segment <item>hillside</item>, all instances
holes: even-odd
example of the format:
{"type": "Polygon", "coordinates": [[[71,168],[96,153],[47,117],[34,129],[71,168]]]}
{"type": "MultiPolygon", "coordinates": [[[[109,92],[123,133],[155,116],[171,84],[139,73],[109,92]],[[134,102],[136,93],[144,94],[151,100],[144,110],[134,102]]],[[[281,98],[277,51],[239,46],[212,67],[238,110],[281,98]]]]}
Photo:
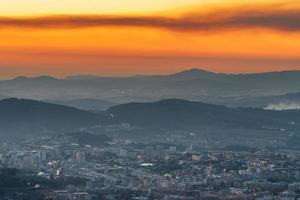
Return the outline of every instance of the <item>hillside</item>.
{"type": "Polygon", "coordinates": [[[127,122],[136,126],[157,128],[176,129],[188,129],[204,127],[229,127],[253,129],[262,129],[262,127],[285,128],[289,128],[293,130],[300,127],[300,112],[296,111],[269,111],[260,109],[242,108],[230,108],[211,104],[175,99],[168,99],[152,103],[133,103],[125,104],[113,107],[108,110],[107,113],[112,114],[116,120],[123,122],[127,122]]]}
{"type": "Polygon", "coordinates": [[[12,99],[5,99],[0,101],[0,124],[1,128],[0,133],[3,136],[20,136],[28,134],[35,134],[42,135],[48,133],[55,133],[63,131],[69,131],[77,129],[82,127],[86,127],[107,122],[107,118],[103,115],[98,114],[98,115],[88,112],[80,110],[70,107],[30,100],[20,99],[10,98],[12,99]]]}
{"type": "Polygon", "coordinates": [[[230,99],[249,98],[254,97],[283,95],[289,93],[295,93],[300,91],[300,71],[271,72],[267,73],[251,74],[223,74],[205,71],[198,69],[192,69],[173,74],[165,75],[142,76],[120,77],[115,77],[79,76],[71,78],[58,79],[44,76],[31,78],[25,77],[21,77],[11,80],[6,80],[0,81],[0,94],[7,97],[12,97],[34,99],[54,100],[67,99],[98,99],[111,102],[122,103],[155,101],[170,98],[177,98],[222,104],[230,99]]]}
{"type": "Polygon", "coordinates": [[[67,100],[45,100],[45,102],[53,103],[55,104],[69,106],[77,108],[82,110],[91,111],[100,111],[105,110],[115,105],[114,103],[97,99],[71,99],[67,100]]]}

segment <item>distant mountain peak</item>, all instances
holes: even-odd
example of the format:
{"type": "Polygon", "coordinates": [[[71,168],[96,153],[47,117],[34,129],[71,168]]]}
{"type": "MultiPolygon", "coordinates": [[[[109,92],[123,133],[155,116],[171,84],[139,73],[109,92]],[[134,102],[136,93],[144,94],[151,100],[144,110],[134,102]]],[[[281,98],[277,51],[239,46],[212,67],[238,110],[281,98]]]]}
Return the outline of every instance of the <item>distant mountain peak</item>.
{"type": "Polygon", "coordinates": [[[176,98],[170,98],[168,99],[164,99],[154,102],[155,103],[166,103],[173,102],[184,103],[193,102],[188,100],[176,98]]]}
{"type": "Polygon", "coordinates": [[[32,80],[46,80],[44,81],[49,80],[58,80],[58,79],[51,76],[41,76],[31,77],[23,76],[19,76],[11,80],[17,81],[21,81],[32,80]]]}
{"type": "MultiPolygon", "coordinates": [[[[168,99],[164,99],[154,102],[151,103],[154,104],[160,104],[175,105],[181,105],[194,104],[196,103],[200,105],[201,104],[205,105],[209,105],[211,104],[202,103],[204,102],[192,101],[184,99],[174,98],[170,98],[168,99]]],[[[216,104],[215,106],[217,106],[216,104]]]]}
{"type": "Polygon", "coordinates": [[[171,76],[181,78],[202,78],[216,76],[220,74],[209,71],[201,69],[195,68],[190,68],[192,69],[185,70],[171,75],[171,76]]]}
{"type": "Polygon", "coordinates": [[[198,68],[189,68],[191,69],[184,70],[180,73],[215,73],[207,70],[206,70],[198,68]]]}
{"type": "Polygon", "coordinates": [[[13,79],[11,80],[25,80],[29,78],[25,76],[19,76],[17,77],[16,77],[13,79]]]}

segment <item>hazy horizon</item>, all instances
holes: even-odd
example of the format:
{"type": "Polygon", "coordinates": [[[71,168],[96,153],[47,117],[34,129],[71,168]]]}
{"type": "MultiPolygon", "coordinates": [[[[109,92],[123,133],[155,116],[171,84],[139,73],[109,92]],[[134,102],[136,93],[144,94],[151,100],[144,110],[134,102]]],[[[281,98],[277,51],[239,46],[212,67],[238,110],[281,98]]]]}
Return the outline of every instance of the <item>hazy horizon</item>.
{"type": "Polygon", "coordinates": [[[90,73],[72,74],[72,73],[60,76],[53,73],[47,73],[49,74],[44,73],[32,75],[33,74],[24,73],[8,76],[0,76],[0,80],[12,80],[18,78],[24,77],[29,78],[46,77],[50,77],[58,79],[64,79],[83,76],[81,77],[93,77],[114,78],[130,77],[141,76],[166,76],[184,72],[193,71],[208,72],[217,74],[236,75],[258,74],[272,73],[291,72],[300,71],[300,69],[293,69],[265,70],[260,71],[238,72],[230,72],[216,71],[203,68],[195,68],[191,67],[193,68],[185,68],[181,70],[177,71],[164,72],[164,73],[160,72],[146,73],[134,73],[134,72],[130,74],[109,74],[93,73],[95,74],[90,73]]]}

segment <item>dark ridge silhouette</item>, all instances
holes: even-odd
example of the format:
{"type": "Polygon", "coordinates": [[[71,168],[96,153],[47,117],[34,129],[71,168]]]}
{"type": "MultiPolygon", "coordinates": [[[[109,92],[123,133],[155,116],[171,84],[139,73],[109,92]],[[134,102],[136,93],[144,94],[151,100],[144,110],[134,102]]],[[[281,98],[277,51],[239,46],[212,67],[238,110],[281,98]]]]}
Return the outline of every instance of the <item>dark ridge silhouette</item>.
{"type": "Polygon", "coordinates": [[[115,119],[121,122],[127,122],[133,125],[140,126],[140,127],[170,129],[174,130],[179,129],[187,130],[198,129],[202,127],[235,128],[241,128],[257,130],[262,129],[265,127],[272,127],[276,129],[285,128],[296,129],[300,129],[300,111],[269,111],[260,109],[244,108],[228,108],[228,107],[204,103],[177,99],[169,99],[151,103],[132,103],[120,105],[111,108],[106,112],[113,115],[115,119]],[[293,125],[289,124],[294,121],[293,125]]]}
{"type": "Polygon", "coordinates": [[[117,104],[137,101],[142,102],[156,101],[161,99],[176,98],[201,101],[216,104],[235,106],[242,106],[243,99],[250,99],[255,97],[274,96],[283,95],[289,93],[295,93],[300,91],[300,71],[289,71],[251,74],[228,74],[216,73],[198,69],[192,69],[169,75],[149,76],[115,77],[98,77],[88,78],[77,76],[77,78],[58,79],[43,76],[30,78],[20,77],[14,80],[0,81],[0,94],[4,97],[13,97],[29,99],[36,99],[48,101],[53,100],[63,101],[67,100],[86,99],[104,100],[109,102],[113,102],[117,104]]]}
{"type": "Polygon", "coordinates": [[[0,101],[0,123],[1,129],[0,131],[1,135],[7,136],[11,135],[22,136],[22,134],[37,134],[39,135],[55,133],[62,131],[66,131],[75,130],[82,127],[87,127],[107,122],[107,117],[103,115],[99,114],[95,114],[70,107],[30,100],[22,99],[11,98],[9,99],[5,99],[0,101]]]}

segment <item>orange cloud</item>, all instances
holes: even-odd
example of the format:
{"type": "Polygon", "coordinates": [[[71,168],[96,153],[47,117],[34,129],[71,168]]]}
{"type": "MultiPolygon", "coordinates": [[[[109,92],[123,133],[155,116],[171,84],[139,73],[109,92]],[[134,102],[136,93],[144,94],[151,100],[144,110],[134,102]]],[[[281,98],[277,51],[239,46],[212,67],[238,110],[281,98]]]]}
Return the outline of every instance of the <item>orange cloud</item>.
{"type": "Polygon", "coordinates": [[[30,28],[34,29],[57,28],[61,29],[78,28],[85,28],[109,26],[124,27],[122,26],[133,27],[146,27],[164,29],[175,31],[218,31],[224,29],[262,28],[284,31],[300,31],[300,8],[296,6],[292,8],[280,4],[280,6],[272,6],[244,7],[230,8],[216,9],[210,12],[196,11],[177,17],[155,16],[116,16],[94,15],[77,15],[55,16],[33,17],[28,17],[24,18],[20,17],[0,17],[0,27],[5,28],[11,27],[18,28],[30,28]]]}
{"type": "Polygon", "coordinates": [[[300,49],[299,22],[300,8],[294,4],[286,4],[233,7],[208,9],[197,8],[180,15],[172,13],[168,13],[163,16],[126,16],[82,15],[31,17],[0,17],[0,68],[7,77],[16,74],[52,74],[60,76],[71,74],[92,73],[101,74],[124,75],[138,73],[163,73],[179,71],[184,68],[199,67],[209,70],[228,72],[243,72],[294,69],[300,69],[299,53],[300,49]]]}

